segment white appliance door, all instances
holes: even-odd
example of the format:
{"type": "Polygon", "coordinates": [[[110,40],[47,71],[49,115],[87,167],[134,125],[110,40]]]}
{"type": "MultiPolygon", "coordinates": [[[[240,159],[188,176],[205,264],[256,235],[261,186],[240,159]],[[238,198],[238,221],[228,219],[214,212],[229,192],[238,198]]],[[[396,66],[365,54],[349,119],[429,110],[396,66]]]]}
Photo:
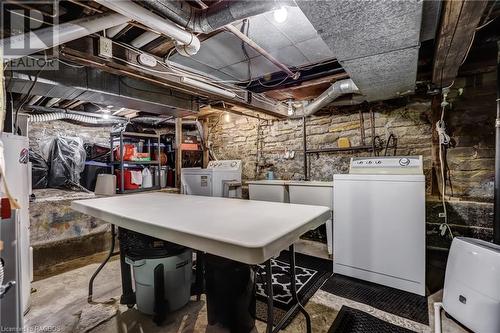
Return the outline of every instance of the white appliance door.
{"type": "Polygon", "coordinates": [[[30,258],[30,227],[29,204],[29,195],[31,186],[30,179],[30,175],[31,171],[28,164],[28,157],[29,142],[27,137],[15,135],[7,133],[2,133],[2,139],[4,147],[5,169],[5,174],[11,195],[20,202],[21,209],[19,213],[20,225],[19,235],[20,245],[21,268],[22,272],[21,282],[22,300],[23,307],[25,311],[29,308],[29,303],[31,291],[31,279],[33,267],[30,258]]]}
{"type": "Polygon", "coordinates": [[[183,182],[184,194],[192,195],[207,196],[212,196],[212,173],[200,173],[198,174],[187,174],[183,175],[184,184],[183,182]]]}
{"type": "Polygon", "coordinates": [[[334,263],[365,271],[368,277],[371,272],[384,276],[421,283],[425,280],[425,183],[423,175],[420,181],[402,181],[401,176],[395,181],[389,180],[385,177],[369,176],[359,177],[335,179],[334,194],[334,263]]]}

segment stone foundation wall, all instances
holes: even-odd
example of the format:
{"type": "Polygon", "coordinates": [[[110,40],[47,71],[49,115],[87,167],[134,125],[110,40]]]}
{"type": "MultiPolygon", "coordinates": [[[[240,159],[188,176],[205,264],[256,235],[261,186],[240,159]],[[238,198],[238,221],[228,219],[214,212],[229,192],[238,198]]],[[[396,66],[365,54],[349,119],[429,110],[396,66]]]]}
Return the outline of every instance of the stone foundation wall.
{"type": "Polygon", "coordinates": [[[45,138],[59,135],[79,137],[83,140],[84,143],[97,143],[109,146],[109,142],[111,127],[107,126],[83,126],[64,121],[49,121],[51,122],[31,123],[30,122],[28,134],[30,143],[30,149],[36,152],[40,152],[40,143],[45,138]]]}
{"type": "MultiPolygon", "coordinates": [[[[231,121],[227,123],[214,117],[210,121],[210,139],[216,156],[220,159],[243,159],[243,179],[264,179],[266,171],[273,170],[277,179],[303,179],[303,139],[302,120],[287,120],[261,121],[259,141],[257,133],[259,120],[253,118],[231,115],[231,121]],[[284,158],[286,150],[295,151],[295,156],[292,160],[284,158]]],[[[375,109],[375,135],[380,137],[384,145],[390,134],[394,134],[398,140],[397,147],[397,155],[424,155],[426,173],[431,171],[431,132],[430,101],[410,103],[400,107],[387,105],[375,109]]],[[[359,110],[350,110],[330,115],[312,117],[307,120],[307,149],[315,149],[337,147],[337,140],[341,137],[348,138],[352,147],[361,145],[359,110]]],[[[349,160],[353,156],[365,156],[371,154],[368,150],[363,152],[343,153],[323,153],[310,155],[308,165],[310,180],[331,180],[334,173],[347,173],[349,160]]],[[[369,116],[366,111],[364,115],[365,139],[364,145],[370,145],[372,141],[369,116]]],[[[392,148],[387,152],[392,155],[392,148]]]]}
{"type": "Polygon", "coordinates": [[[75,200],[96,198],[93,193],[78,192],[54,189],[39,189],[34,191],[35,199],[30,204],[30,240],[32,246],[41,246],[50,243],[54,243],[95,233],[99,233],[107,231],[109,227],[96,218],[74,211],[71,207],[71,202],[75,200]]]}
{"type": "MultiPolygon", "coordinates": [[[[447,204],[449,220],[455,235],[472,236],[492,240],[492,209],[494,166],[495,72],[458,79],[454,88],[463,87],[465,92],[460,97],[454,89],[451,108],[447,110],[445,116],[448,131],[454,144],[446,151],[449,181],[446,192],[451,202],[447,204]]],[[[216,157],[220,159],[243,159],[243,176],[244,180],[264,179],[266,172],[272,170],[277,179],[304,179],[304,163],[302,127],[302,120],[285,120],[263,121],[254,118],[232,115],[228,123],[221,117],[212,117],[209,121],[209,139],[216,157]],[[291,159],[285,158],[285,151],[295,151],[295,157],[291,159]]],[[[431,97],[423,97],[400,101],[391,101],[372,105],[375,118],[375,135],[381,137],[383,146],[391,133],[397,137],[397,155],[423,155],[428,196],[427,213],[429,244],[435,246],[446,247],[450,243],[448,238],[439,236],[438,226],[444,221],[439,216],[443,205],[434,196],[440,193],[431,193],[431,182],[433,165],[432,150],[436,148],[432,143],[432,123],[439,118],[440,112],[431,110],[431,97]]],[[[307,149],[336,147],[339,137],[348,138],[352,147],[362,144],[361,139],[359,114],[360,106],[320,112],[328,114],[310,117],[307,121],[307,149]]],[[[350,158],[354,156],[369,156],[371,152],[367,151],[311,154],[308,159],[309,179],[314,180],[332,180],[334,173],[347,173],[350,158]]],[[[365,144],[371,144],[371,131],[368,113],[364,113],[365,144]]],[[[387,152],[392,155],[393,149],[387,152]]]]}

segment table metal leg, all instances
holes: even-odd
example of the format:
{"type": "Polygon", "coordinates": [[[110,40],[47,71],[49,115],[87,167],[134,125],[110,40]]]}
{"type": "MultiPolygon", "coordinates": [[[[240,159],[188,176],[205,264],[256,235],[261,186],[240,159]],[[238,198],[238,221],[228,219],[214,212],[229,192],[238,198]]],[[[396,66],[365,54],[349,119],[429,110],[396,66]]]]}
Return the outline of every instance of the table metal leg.
{"type": "Polygon", "coordinates": [[[287,312],[275,326],[272,332],[275,333],[279,332],[281,329],[290,318],[294,314],[297,309],[304,314],[306,321],[306,327],[307,333],[311,333],[311,323],[310,316],[300,302],[297,294],[296,287],[295,257],[294,245],[289,246],[289,254],[290,276],[291,286],[290,290],[295,303],[287,312]]]}
{"type": "MultiPolygon", "coordinates": [[[[135,294],[132,285],[132,278],[131,269],[130,265],[125,262],[125,256],[126,250],[124,246],[124,242],[120,241],[120,263],[121,271],[122,291],[122,295],[120,299],[120,304],[125,304],[130,307],[134,306],[136,302],[135,294]]],[[[118,229],[119,234],[123,235],[122,228],[118,229]]]]}
{"type": "Polygon", "coordinates": [[[272,274],[272,270],[271,259],[270,259],[265,262],[266,281],[266,289],[268,300],[267,298],[268,303],[267,316],[267,333],[272,333],[273,331],[273,324],[274,320],[273,315],[273,297],[272,274]]]}
{"type": "Polygon", "coordinates": [[[88,290],[88,302],[90,303],[92,302],[93,292],[93,287],[94,281],[97,276],[106,264],[114,254],[115,242],[116,234],[115,225],[112,224],[111,227],[111,246],[108,255],[105,260],[104,260],[93,274],[91,278],[90,278],[88,290]]]}
{"type": "Polygon", "coordinates": [[[204,258],[204,252],[200,251],[196,251],[196,270],[195,275],[196,273],[195,282],[195,289],[194,293],[196,294],[197,301],[200,301],[201,297],[201,296],[204,292],[204,282],[205,278],[204,273],[204,265],[205,267],[204,258]]]}
{"type": "Polygon", "coordinates": [[[292,244],[289,248],[290,271],[291,285],[291,290],[292,296],[298,306],[300,311],[304,314],[306,321],[306,327],[307,333],[311,333],[311,321],[310,317],[308,313],[301,303],[298,297],[296,289],[296,281],[295,262],[295,258],[294,245],[292,244]]]}

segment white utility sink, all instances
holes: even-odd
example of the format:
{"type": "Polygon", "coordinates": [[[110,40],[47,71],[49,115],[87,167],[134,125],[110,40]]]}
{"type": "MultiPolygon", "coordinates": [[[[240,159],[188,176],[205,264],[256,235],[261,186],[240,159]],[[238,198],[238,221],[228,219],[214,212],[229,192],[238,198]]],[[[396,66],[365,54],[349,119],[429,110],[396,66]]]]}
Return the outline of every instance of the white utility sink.
{"type": "MultiPolygon", "coordinates": [[[[333,209],[333,182],[317,181],[298,181],[276,180],[260,180],[256,181],[249,181],[249,198],[253,200],[270,201],[277,202],[323,206],[329,207],[331,212],[333,209]]],[[[329,219],[326,223],[326,228],[328,248],[328,253],[332,255],[333,246],[332,243],[333,236],[332,219],[329,219]]]]}
{"type": "MultiPolygon", "coordinates": [[[[302,204],[324,206],[329,207],[331,212],[333,209],[333,182],[315,181],[288,181],[289,203],[302,204]]],[[[332,219],[330,219],[325,223],[326,227],[327,243],[329,256],[333,254],[333,230],[332,219]]]]}
{"type": "Polygon", "coordinates": [[[333,182],[311,181],[288,181],[288,187],[290,203],[305,204],[312,205],[316,205],[330,207],[331,211],[333,208],[333,182]]]}
{"type": "Polygon", "coordinates": [[[256,181],[248,181],[249,191],[249,200],[255,200],[266,201],[288,203],[289,199],[288,192],[286,186],[288,181],[280,180],[260,180],[256,181]]]}

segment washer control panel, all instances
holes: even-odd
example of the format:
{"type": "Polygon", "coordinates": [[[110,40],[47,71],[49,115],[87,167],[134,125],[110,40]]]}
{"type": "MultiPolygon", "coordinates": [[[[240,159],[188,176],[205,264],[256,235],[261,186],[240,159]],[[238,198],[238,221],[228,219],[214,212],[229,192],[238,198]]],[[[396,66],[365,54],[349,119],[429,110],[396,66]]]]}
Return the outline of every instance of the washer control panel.
{"type": "Polygon", "coordinates": [[[241,160],[219,160],[217,161],[209,161],[208,166],[207,164],[207,169],[213,169],[234,170],[241,170],[241,160]]]}
{"type": "Polygon", "coordinates": [[[423,163],[422,156],[382,156],[378,157],[355,157],[351,158],[350,167],[350,174],[423,174],[423,163]]]}

